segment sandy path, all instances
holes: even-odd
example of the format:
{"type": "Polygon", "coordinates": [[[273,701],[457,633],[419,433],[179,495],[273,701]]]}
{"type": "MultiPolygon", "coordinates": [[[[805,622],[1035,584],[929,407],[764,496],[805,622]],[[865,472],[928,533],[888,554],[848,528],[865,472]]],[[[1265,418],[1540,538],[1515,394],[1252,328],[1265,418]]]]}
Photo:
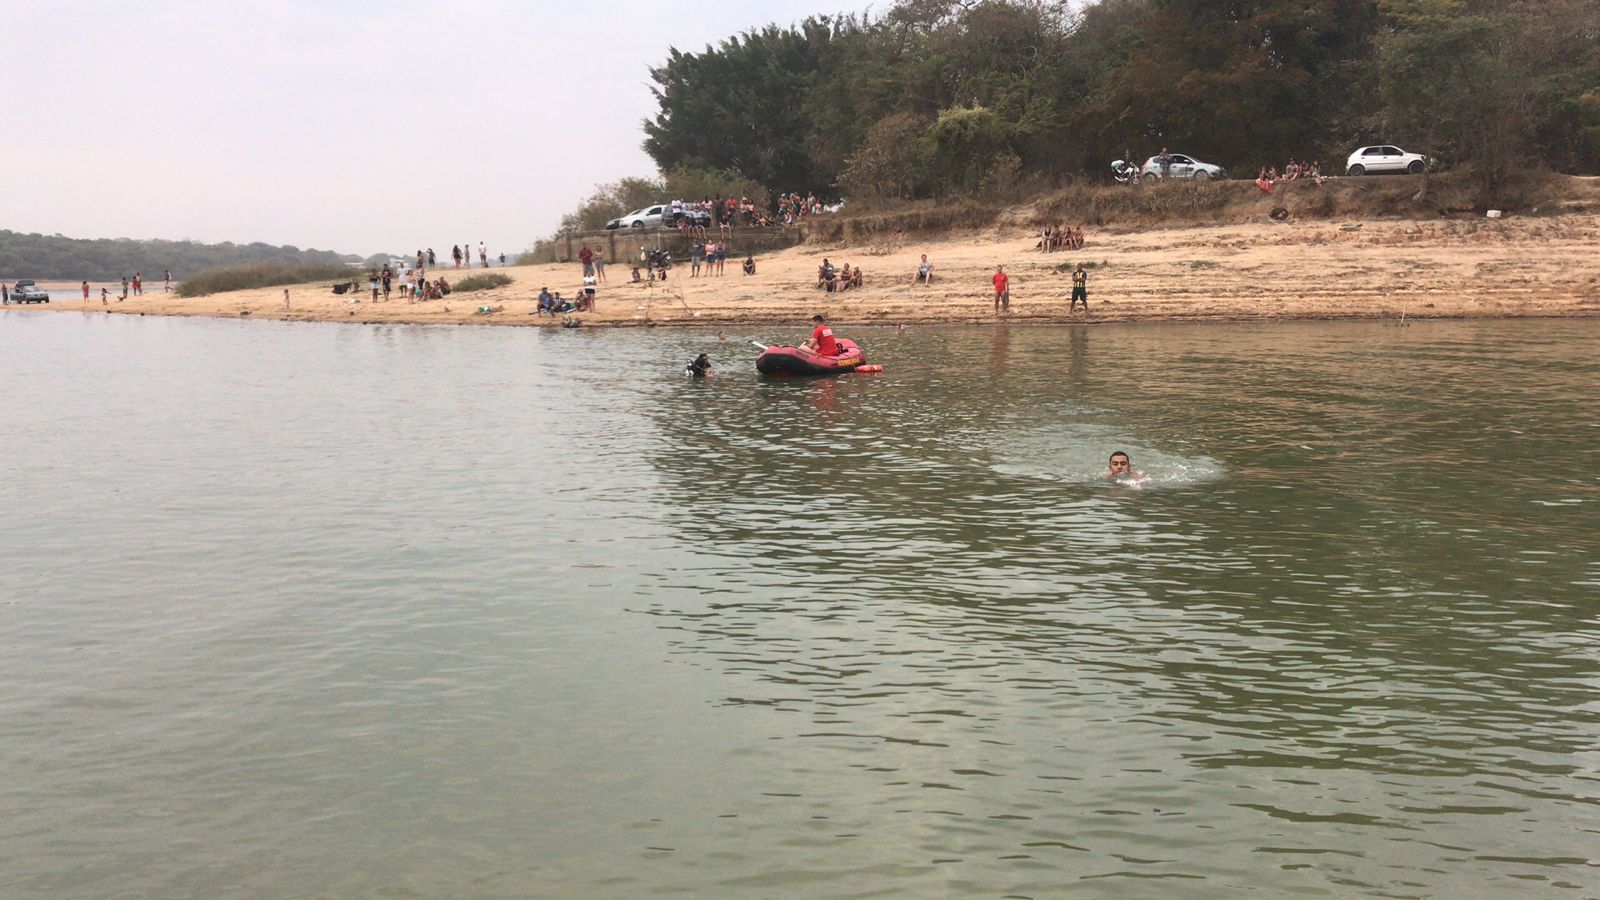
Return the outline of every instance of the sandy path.
{"type": "MultiPolygon", "coordinates": [[[[799,323],[820,311],[836,323],[993,322],[990,278],[998,262],[1012,275],[1011,321],[1067,322],[1071,267],[1081,261],[1088,266],[1092,321],[1370,317],[1466,317],[1600,315],[1600,215],[1567,215],[1534,218],[1451,220],[1316,221],[1170,228],[1122,232],[1091,230],[1083,251],[1044,254],[1032,249],[1037,238],[1012,229],[877,249],[806,246],[757,258],[758,275],[746,278],[731,258],[722,277],[690,278],[687,264],[673,269],[668,283],[651,287],[628,284],[628,268],[611,262],[599,295],[599,313],[576,316],[586,325],[799,323]],[[822,258],[866,268],[866,287],[831,296],[813,287],[822,258]],[[937,266],[933,287],[911,286],[910,276],[924,251],[937,266]]],[[[531,315],[540,286],[575,295],[581,274],[576,264],[501,269],[515,280],[510,286],[423,303],[389,302],[352,304],[320,285],[291,287],[291,309],[283,310],[281,287],[182,299],[158,292],[102,307],[94,296],[86,309],[123,314],[191,315],[333,321],[555,325],[551,318],[531,315]],[[489,316],[474,313],[479,306],[504,307],[489,316]]],[[[74,295],[50,303],[50,310],[85,310],[74,295]]]]}

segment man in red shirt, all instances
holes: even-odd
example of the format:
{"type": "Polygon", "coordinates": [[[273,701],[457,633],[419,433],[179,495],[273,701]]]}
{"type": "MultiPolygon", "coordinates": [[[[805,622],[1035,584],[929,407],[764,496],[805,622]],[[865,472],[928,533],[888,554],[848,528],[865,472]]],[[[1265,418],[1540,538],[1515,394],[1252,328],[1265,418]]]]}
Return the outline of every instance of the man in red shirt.
{"type": "Polygon", "coordinates": [[[995,293],[994,306],[996,315],[1000,314],[1003,308],[1008,314],[1009,310],[1009,278],[1003,267],[997,265],[993,281],[995,293]]]}
{"type": "Polygon", "coordinates": [[[838,356],[837,342],[831,330],[825,323],[824,317],[819,314],[813,316],[812,320],[815,325],[812,335],[807,341],[803,343],[800,349],[812,351],[822,356],[838,356]]]}

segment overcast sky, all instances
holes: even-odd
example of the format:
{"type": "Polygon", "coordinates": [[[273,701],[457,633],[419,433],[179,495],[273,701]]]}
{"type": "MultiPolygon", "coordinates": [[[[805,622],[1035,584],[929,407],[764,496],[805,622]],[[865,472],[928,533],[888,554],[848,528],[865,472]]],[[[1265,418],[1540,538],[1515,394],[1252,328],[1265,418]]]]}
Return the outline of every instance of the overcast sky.
{"type": "Polygon", "coordinates": [[[216,2],[14,0],[4,4],[4,127],[0,131],[0,228],[73,237],[123,237],[271,243],[366,254],[486,241],[493,252],[516,252],[550,231],[597,183],[656,171],[642,150],[640,121],[654,112],[647,68],[664,60],[670,45],[693,51],[749,28],[867,5],[809,0],[698,0],[692,3],[463,0],[442,4],[387,0],[230,0],[216,2]]]}

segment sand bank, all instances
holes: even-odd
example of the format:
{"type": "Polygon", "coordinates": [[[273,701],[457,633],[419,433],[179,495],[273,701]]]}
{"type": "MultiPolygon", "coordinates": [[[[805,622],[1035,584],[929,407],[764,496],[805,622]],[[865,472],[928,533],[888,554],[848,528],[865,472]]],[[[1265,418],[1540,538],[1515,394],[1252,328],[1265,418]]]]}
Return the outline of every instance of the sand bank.
{"type": "MultiPolygon", "coordinates": [[[[739,258],[730,258],[721,277],[691,278],[688,264],[679,264],[663,285],[629,285],[629,267],[613,261],[599,293],[598,311],[577,316],[585,326],[795,324],[820,311],[837,324],[993,323],[991,278],[996,264],[1004,264],[1012,279],[1011,322],[1085,321],[1084,313],[1069,314],[1070,270],[1081,261],[1089,271],[1090,321],[1303,319],[1308,318],[1600,316],[1600,215],[1573,214],[1535,218],[1270,222],[1116,232],[1090,228],[1082,251],[1038,252],[1035,235],[1012,229],[873,247],[804,246],[757,258],[757,275],[742,275],[739,258]],[[865,268],[865,287],[833,295],[815,289],[817,267],[824,258],[865,268]],[[932,287],[910,284],[922,253],[936,265],[932,287]]],[[[577,264],[501,268],[515,280],[509,286],[428,302],[371,302],[365,291],[356,305],[320,284],[290,287],[290,309],[283,309],[283,287],[225,293],[188,300],[157,291],[102,307],[97,295],[85,306],[76,295],[56,296],[52,310],[377,323],[445,323],[555,326],[558,322],[532,314],[540,287],[575,295],[582,275],[577,264]],[[503,308],[487,316],[475,312],[480,305],[503,308]]],[[[466,271],[440,269],[451,281],[466,271]]]]}

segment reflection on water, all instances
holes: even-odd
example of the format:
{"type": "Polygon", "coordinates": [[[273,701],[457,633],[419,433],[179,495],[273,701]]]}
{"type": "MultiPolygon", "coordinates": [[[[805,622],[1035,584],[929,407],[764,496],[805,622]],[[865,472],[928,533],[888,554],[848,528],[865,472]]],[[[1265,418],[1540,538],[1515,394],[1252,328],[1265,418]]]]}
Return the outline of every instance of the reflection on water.
{"type": "Polygon", "coordinates": [[[1600,452],[1593,323],[1446,324],[857,330],[884,375],[762,381],[742,348],[696,332],[565,333],[2,317],[0,370],[51,372],[27,400],[1,399],[6,420],[41,460],[0,488],[0,527],[33,540],[0,549],[12,652],[0,658],[13,837],[1,839],[0,884],[24,895],[279,893],[550,894],[1126,896],[1140,879],[1176,879],[1185,895],[1270,893],[1520,896],[1533,886],[1595,894],[1596,597],[1600,452]],[[1116,489],[1097,478],[1117,448],[1154,479],[1153,490],[1116,489]],[[681,361],[705,350],[721,375],[685,381],[681,361]]]}

